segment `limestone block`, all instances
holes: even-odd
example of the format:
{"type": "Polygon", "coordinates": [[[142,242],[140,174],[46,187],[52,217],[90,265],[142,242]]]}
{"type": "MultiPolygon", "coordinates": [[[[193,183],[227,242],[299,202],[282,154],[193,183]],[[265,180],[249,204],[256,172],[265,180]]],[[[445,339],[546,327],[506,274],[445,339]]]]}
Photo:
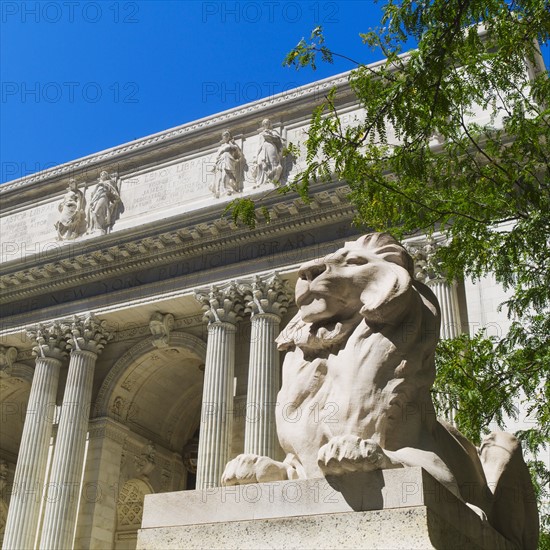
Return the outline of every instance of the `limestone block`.
{"type": "Polygon", "coordinates": [[[146,495],[142,527],[138,534],[138,550],[193,548],[371,548],[375,549],[450,548],[496,549],[511,550],[513,546],[421,467],[355,473],[338,477],[278,482],[214,488],[206,490],[146,495]]]}

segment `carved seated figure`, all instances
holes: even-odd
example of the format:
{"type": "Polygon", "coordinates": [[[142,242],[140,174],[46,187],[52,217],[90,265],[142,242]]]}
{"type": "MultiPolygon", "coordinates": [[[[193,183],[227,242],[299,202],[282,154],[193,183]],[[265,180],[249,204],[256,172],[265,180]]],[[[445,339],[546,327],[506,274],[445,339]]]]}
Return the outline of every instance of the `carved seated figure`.
{"type": "Polygon", "coordinates": [[[351,472],[410,466],[421,466],[520,548],[536,548],[538,535],[538,517],[529,474],[516,438],[503,432],[490,434],[478,449],[453,427],[436,417],[430,392],[435,376],[434,353],[439,336],[440,310],[436,297],[427,286],[413,278],[413,260],[403,247],[388,234],[373,233],[362,237],[321,260],[307,263],[301,267],[296,288],[297,314],[278,338],[279,349],[287,351],[283,365],[283,381],[277,400],[277,431],[281,447],[288,454],[283,462],[248,454],[238,456],[227,464],[221,483],[227,485],[340,475],[351,472]],[[505,500],[493,497],[501,488],[514,491],[515,498],[505,500]]]}

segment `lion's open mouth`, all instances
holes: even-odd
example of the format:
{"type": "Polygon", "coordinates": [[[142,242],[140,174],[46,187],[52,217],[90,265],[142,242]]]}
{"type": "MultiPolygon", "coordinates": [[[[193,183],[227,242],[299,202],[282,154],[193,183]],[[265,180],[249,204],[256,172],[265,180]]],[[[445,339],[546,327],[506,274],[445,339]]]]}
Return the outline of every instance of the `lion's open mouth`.
{"type": "Polygon", "coordinates": [[[316,303],[322,304],[326,304],[325,300],[323,296],[316,293],[308,293],[299,299],[296,299],[296,303],[299,308],[309,306],[316,305],[316,303]]]}
{"type": "Polygon", "coordinates": [[[308,286],[308,288],[300,292],[296,289],[295,299],[298,307],[305,306],[309,305],[316,300],[323,299],[326,297],[331,295],[330,291],[326,284],[320,283],[316,284],[313,289],[312,286],[308,286]]]}

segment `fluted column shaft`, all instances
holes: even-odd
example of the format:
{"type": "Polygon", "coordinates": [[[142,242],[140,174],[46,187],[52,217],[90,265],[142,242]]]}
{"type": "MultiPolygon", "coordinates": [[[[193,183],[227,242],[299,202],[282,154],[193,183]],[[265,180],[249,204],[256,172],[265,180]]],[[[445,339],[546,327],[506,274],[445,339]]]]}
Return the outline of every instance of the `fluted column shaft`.
{"type": "Polygon", "coordinates": [[[278,334],[281,317],[287,310],[291,295],[286,283],[276,272],[270,275],[256,276],[250,284],[243,284],[243,292],[246,302],[246,310],[251,312],[251,337],[248,382],[244,452],[248,454],[254,454],[276,458],[277,441],[275,419],[276,399],[280,384],[280,372],[279,357],[275,340],[278,334]]]}
{"type": "Polygon", "coordinates": [[[68,345],[71,349],[68,373],[62,405],[47,494],[40,546],[44,550],[72,549],[75,529],[81,481],[84,467],[84,458],[93,383],[94,370],[97,357],[111,335],[104,329],[104,324],[97,321],[94,317],[90,316],[83,320],[75,318],[71,326],[67,326],[68,345]]]}
{"type": "Polygon", "coordinates": [[[97,355],[90,351],[71,351],[68,376],[66,384],[47,494],[46,506],[40,548],[54,550],[72,547],[82,473],[91,398],[94,369],[97,355]]]}
{"type": "MultiPolygon", "coordinates": [[[[457,292],[455,283],[449,283],[442,279],[435,279],[427,283],[436,296],[440,305],[441,313],[441,322],[440,335],[441,339],[449,339],[457,337],[461,334],[461,325],[457,292]]],[[[456,412],[451,396],[447,394],[447,399],[446,412],[444,414],[446,420],[453,424],[456,412]]]]}
{"type": "MultiPolygon", "coordinates": [[[[415,262],[415,277],[429,287],[435,295],[440,306],[441,315],[440,322],[440,339],[449,339],[457,337],[462,333],[456,282],[449,283],[445,278],[437,258],[437,249],[445,243],[444,239],[439,238],[438,240],[432,239],[419,244],[411,244],[406,247],[415,262]]],[[[454,415],[453,399],[451,395],[447,395],[444,415],[447,421],[453,423],[454,415]]],[[[440,396],[440,401],[444,400],[440,396]]]]}
{"type": "Polygon", "coordinates": [[[62,358],[65,354],[66,342],[63,337],[63,331],[59,325],[40,326],[28,334],[37,341],[33,351],[37,357],[25,419],[14,478],[13,489],[9,507],[3,543],[3,548],[11,550],[28,549],[34,548],[38,527],[39,516],[45,482],[46,469],[55,410],[57,389],[62,358]]]}
{"type": "Polygon", "coordinates": [[[61,364],[59,359],[48,357],[37,357],[36,363],[19,451],[3,543],[3,548],[13,550],[34,548],[46,471],[46,467],[55,409],[55,402],[61,364]]]}
{"type": "Polygon", "coordinates": [[[212,287],[208,290],[197,290],[194,297],[202,304],[204,312],[204,320],[208,322],[207,350],[206,355],[200,431],[196,485],[197,489],[203,489],[219,485],[223,471],[228,460],[232,435],[234,391],[235,346],[236,322],[242,318],[243,311],[242,296],[235,283],[222,288],[212,287]]]}
{"type": "Polygon", "coordinates": [[[461,324],[459,311],[457,291],[454,283],[450,284],[444,280],[436,279],[428,282],[428,286],[432,289],[439,302],[441,310],[441,330],[440,335],[442,339],[450,339],[459,336],[461,332],[461,324]]]}
{"type": "Polygon", "coordinates": [[[227,322],[214,322],[208,326],[208,340],[205,367],[205,371],[198,456],[198,464],[196,486],[198,490],[219,485],[222,473],[228,460],[232,429],[234,386],[235,340],[236,326],[227,322]]]}
{"type": "Polygon", "coordinates": [[[440,305],[441,313],[441,324],[440,337],[443,339],[448,339],[456,337],[462,333],[456,282],[449,283],[445,278],[442,272],[440,264],[437,259],[437,251],[439,247],[443,246],[444,240],[438,240],[430,239],[422,243],[405,245],[408,251],[411,255],[415,263],[415,278],[429,286],[436,296],[440,305]]]}
{"type": "Polygon", "coordinates": [[[280,375],[279,354],[276,347],[275,339],[279,333],[280,317],[271,313],[253,314],[251,321],[251,342],[247,399],[244,452],[265,456],[273,457],[277,442],[275,419],[276,398],[280,385],[280,375]]]}

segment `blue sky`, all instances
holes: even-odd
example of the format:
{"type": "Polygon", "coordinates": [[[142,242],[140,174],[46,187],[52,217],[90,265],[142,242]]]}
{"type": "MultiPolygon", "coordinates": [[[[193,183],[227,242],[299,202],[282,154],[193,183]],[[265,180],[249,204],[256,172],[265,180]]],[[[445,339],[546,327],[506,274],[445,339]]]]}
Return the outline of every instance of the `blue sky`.
{"type": "Polygon", "coordinates": [[[123,143],[353,68],[350,63],[336,59],[334,65],[320,64],[316,72],[282,67],[283,58],[303,36],[308,37],[313,28],[322,24],[329,48],[363,62],[377,61],[358,36],[379,22],[381,8],[372,1],[299,1],[276,0],[240,1],[146,1],[0,0],[0,78],[1,82],[0,121],[0,182],[9,181],[123,143]]]}
{"type": "Polygon", "coordinates": [[[0,4],[2,28],[0,69],[2,82],[0,151],[3,182],[20,177],[132,140],[353,68],[349,62],[336,62],[332,65],[321,64],[316,72],[281,67],[285,54],[317,25],[323,26],[329,47],[365,62],[376,60],[357,35],[379,22],[380,8],[371,1],[344,2],[267,0],[236,2],[199,1],[33,1],[19,2],[2,0],[0,4]]]}

